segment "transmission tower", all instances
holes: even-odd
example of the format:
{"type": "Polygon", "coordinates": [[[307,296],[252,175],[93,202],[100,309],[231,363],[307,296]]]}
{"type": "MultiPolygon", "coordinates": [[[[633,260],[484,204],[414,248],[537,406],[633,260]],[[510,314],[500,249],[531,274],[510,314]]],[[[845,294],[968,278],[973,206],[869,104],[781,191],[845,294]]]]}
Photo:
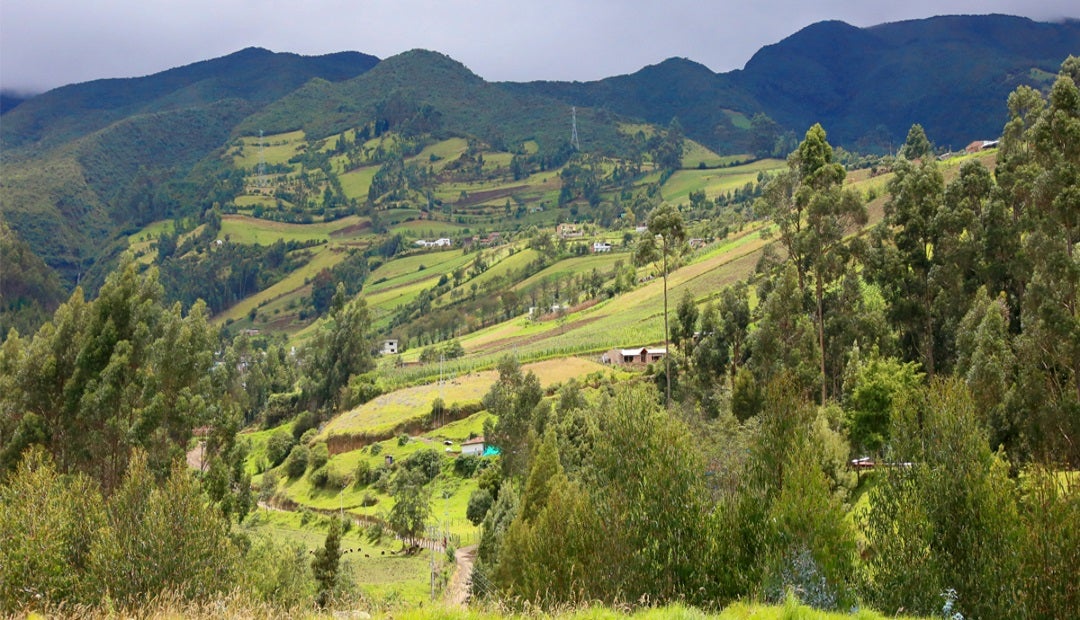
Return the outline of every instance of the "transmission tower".
{"type": "Polygon", "coordinates": [[[572,105],[572,131],[570,143],[572,147],[576,150],[580,150],[580,147],[578,134],[576,118],[576,107],[572,105]]]}
{"type": "Polygon", "coordinates": [[[265,187],[267,184],[265,159],[263,130],[260,130],[259,141],[258,161],[257,168],[257,183],[259,187],[265,187]]]}

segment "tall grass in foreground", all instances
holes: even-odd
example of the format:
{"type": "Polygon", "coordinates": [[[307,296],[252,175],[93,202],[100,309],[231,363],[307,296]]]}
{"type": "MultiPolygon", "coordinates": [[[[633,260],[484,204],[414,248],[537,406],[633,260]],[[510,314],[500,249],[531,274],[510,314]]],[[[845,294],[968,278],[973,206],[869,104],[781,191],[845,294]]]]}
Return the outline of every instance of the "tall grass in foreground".
{"type": "Polygon", "coordinates": [[[885,616],[872,610],[862,609],[846,613],[820,611],[801,604],[793,596],[781,605],[768,605],[736,603],[717,613],[708,613],[688,606],[674,605],[633,610],[596,606],[563,609],[552,612],[533,610],[513,612],[495,607],[479,608],[462,608],[447,606],[440,603],[423,607],[382,609],[362,607],[320,610],[306,607],[283,608],[252,601],[241,594],[236,593],[218,600],[201,603],[186,603],[167,595],[155,598],[139,609],[131,610],[115,609],[106,601],[96,607],[68,606],[44,609],[42,613],[31,613],[26,616],[29,620],[57,617],[84,619],[137,617],[149,620],[178,619],[261,618],[363,618],[405,620],[494,620],[505,618],[572,620],[838,620],[846,619],[879,620],[886,618],[915,618],[911,617],[885,616]]]}

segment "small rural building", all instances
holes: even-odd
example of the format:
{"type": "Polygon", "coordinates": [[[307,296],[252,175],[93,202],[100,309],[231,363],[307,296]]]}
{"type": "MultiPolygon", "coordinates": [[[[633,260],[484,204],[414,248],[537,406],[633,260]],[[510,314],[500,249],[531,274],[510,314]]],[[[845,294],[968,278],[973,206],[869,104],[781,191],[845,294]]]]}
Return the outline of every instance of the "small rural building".
{"type": "Polygon", "coordinates": [[[583,236],[584,233],[578,228],[576,224],[567,223],[563,223],[556,226],[557,234],[560,238],[577,238],[583,236]]]}
{"type": "Polygon", "coordinates": [[[968,153],[975,153],[984,150],[995,148],[997,148],[999,144],[999,140],[976,140],[968,145],[964,150],[968,153]]]}
{"type": "Polygon", "coordinates": [[[595,241],[593,245],[593,252],[596,253],[606,252],[610,252],[612,248],[611,244],[608,242],[595,241]]]}
{"type": "Polygon", "coordinates": [[[461,454],[464,456],[481,456],[485,451],[485,438],[481,436],[466,441],[461,444],[461,454]]]}
{"type": "Polygon", "coordinates": [[[602,363],[611,364],[631,365],[638,364],[642,365],[659,361],[663,359],[666,354],[666,349],[662,347],[658,348],[654,348],[642,347],[643,348],[620,349],[614,349],[606,353],[602,357],[602,363]]]}
{"type": "Polygon", "coordinates": [[[398,353],[398,349],[399,341],[396,339],[387,339],[383,341],[381,351],[380,351],[382,355],[393,355],[398,353]]]}

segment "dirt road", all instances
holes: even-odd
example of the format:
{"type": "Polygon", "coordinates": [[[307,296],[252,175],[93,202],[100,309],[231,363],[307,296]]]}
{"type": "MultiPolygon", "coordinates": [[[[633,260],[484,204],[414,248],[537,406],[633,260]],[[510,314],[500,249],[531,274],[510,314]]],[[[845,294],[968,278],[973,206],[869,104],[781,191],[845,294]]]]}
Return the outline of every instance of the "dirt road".
{"type": "Polygon", "coordinates": [[[456,550],[455,555],[456,560],[454,572],[444,594],[446,603],[462,607],[467,603],[470,592],[472,570],[477,548],[475,544],[456,550]]]}

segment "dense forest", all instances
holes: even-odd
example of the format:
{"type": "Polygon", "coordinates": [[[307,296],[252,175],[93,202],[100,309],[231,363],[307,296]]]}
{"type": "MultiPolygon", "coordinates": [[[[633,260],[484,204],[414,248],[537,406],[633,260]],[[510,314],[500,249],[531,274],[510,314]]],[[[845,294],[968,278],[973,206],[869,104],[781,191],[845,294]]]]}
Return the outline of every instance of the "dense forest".
{"type": "MultiPolygon", "coordinates": [[[[442,464],[433,450],[373,469],[357,465],[352,485],[381,487],[395,498],[385,520],[368,524],[370,537],[422,538],[436,476],[477,480],[466,515],[482,529],[471,579],[473,599],[508,609],[554,609],[597,602],[621,608],[682,603],[713,611],[738,600],[782,602],[792,596],[814,608],[975,618],[1058,618],[1080,612],[1080,479],[1080,124],[1080,58],[1069,56],[1046,96],[1027,85],[1013,91],[993,170],[972,159],[948,180],[925,128],[914,124],[889,169],[883,220],[870,228],[866,197],[844,185],[848,173],[820,123],[808,128],[780,172],[764,178],[752,206],[772,244],[751,275],[700,302],[689,294],[668,305],[668,279],[686,257],[688,218],[709,205],[664,203],[659,192],[642,192],[644,233],[630,239],[634,264],[654,266],[664,288],[665,359],[626,379],[568,380],[550,393],[511,355],[480,404],[493,415],[483,433],[499,456],[442,464]]],[[[211,221],[188,241],[204,251],[186,259],[168,233],[157,246],[161,267],[143,265],[126,253],[91,300],[78,288],[35,333],[11,331],[0,348],[0,600],[4,613],[137,610],[153,602],[242,601],[280,615],[363,604],[355,586],[365,577],[341,571],[341,535],[354,521],[333,519],[322,547],[313,555],[237,529],[283,478],[331,487],[328,443],[317,438],[319,425],[379,395],[386,387],[374,356],[376,333],[363,286],[377,249],[357,252],[313,281],[310,303],[323,316],[297,345],[215,329],[209,311],[283,276],[302,247],[217,245],[211,221]],[[252,483],[242,427],[273,428],[291,419],[290,430],[278,431],[259,485],[252,483]]],[[[54,293],[55,282],[30,260],[20,286],[54,293]]],[[[564,167],[565,186],[588,202],[587,171],[564,167]]],[[[574,286],[621,295],[617,271],[574,286]]],[[[394,318],[402,324],[430,319],[419,298],[394,318]]],[[[674,122],[651,146],[656,161],[664,161],[665,139],[681,131],[674,122]]],[[[541,254],[553,241],[536,233],[528,249],[541,254]]],[[[432,405],[432,419],[444,414],[442,399],[432,405]]]]}

